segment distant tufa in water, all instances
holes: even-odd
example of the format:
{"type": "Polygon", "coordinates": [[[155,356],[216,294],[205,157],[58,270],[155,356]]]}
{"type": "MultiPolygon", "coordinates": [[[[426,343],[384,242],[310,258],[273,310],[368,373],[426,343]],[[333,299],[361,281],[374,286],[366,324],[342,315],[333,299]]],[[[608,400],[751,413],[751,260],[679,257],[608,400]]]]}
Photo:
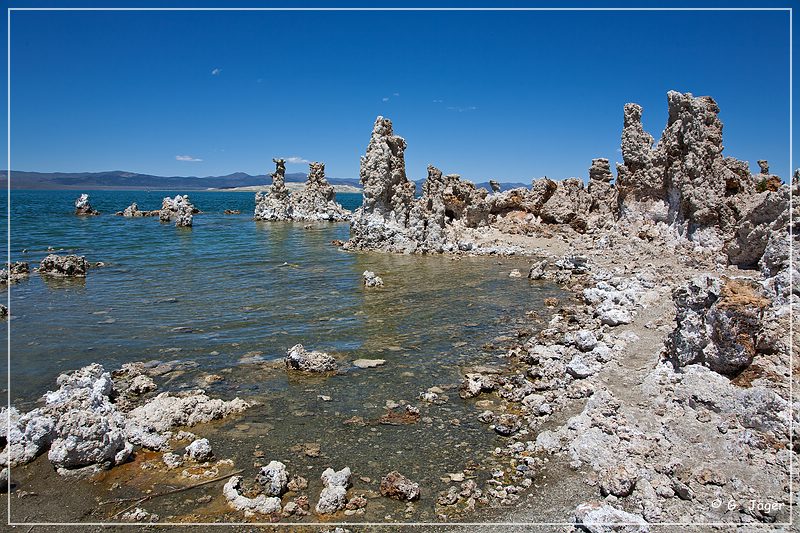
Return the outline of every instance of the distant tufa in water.
{"type": "Polygon", "coordinates": [[[350,212],[336,202],[334,188],[327,181],[324,174],[324,163],[316,162],[310,163],[310,170],[303,189],[290,195],[285,185],[285,159],[273,159],[276,165],[276,171],[271,174],[273,181],[267,193],[257,192],[255,196],[256,206],[254,216],[255,220],[278,221],[345,221],[350,219],[350,212]]]}

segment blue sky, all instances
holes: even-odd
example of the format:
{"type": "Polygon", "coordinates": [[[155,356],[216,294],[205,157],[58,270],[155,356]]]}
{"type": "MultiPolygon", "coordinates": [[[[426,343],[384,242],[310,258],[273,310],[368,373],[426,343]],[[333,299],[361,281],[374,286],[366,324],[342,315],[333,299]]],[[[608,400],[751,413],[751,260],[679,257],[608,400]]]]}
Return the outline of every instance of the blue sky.
{"type": "Polygon", "coordinates": [[[12,12],[12,169],[39,171],[95,171],[119,169],[161,175],[219,175],[239,171],[257,174],[272,169],[271,157],[291,157],[288,172],[308,170],[301,160],[322,160],[330,177],[355,177],[376,115],[392,118],[396,133],[407,139],[406,164],[410,178],[424,178],[427,163],[474,180],[528,181],[539,176],[585,178],[592,157],[621,161],[619,149],[623,104],[635,101],[644,107],[644,127],[658,139],[667,119],[666,92],[671,89],[713,96],[721,107],[726,155],[751,161],[770,159],[772,170],[785,178],[789,171],[789,61],[788,12],[56,12],[12,12]]]}

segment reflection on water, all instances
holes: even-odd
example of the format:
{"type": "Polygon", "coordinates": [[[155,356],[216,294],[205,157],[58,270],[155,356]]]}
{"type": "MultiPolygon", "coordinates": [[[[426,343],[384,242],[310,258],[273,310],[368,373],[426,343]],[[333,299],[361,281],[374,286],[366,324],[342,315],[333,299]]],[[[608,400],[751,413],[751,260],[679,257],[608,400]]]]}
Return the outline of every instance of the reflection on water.
{"type": "MultiPolygon", "coordinates": [[[[237,465],[254,470],[254,454],[258,449],[264,464],[275,458],[311,480],[310,494],[318,493],[318,475],[326,466],[349,467],[374,482],[393,468],[421,482],[430,497],[445,473],[463,470],[476,452],[491,449],[497,437],[476,420],[474,407],[459,399],[456,386],[463,366],[495,362],[502,349],[488,350],[482,346],[514,330],[525,311],[540,309],[543,298],[559,294],[556,288],[523,279],[508,279],[510,269],[528,267],[527,259],[452,258],[347,253],[330,243],[348,236],[348,224],[265,223],[252,221],[252,193],[194,193],[191,199],[202,211],[191,230],[176,228],[152,218],[127,219],[111,216],[80,218],[71,216],[72,192],[12,192],[12,259],[38,262],[50,246],[106,263],[105,267],[91,270],[86,280],[45,280],[37,275],[12,287],[12,399],[17,404],[31,401],[52,386],[58,373],[97,361],[112,369],[128,361],[179,360],[190,364],[159,379],[162,389],[206,388],[211,394],[226,397],[238,395],[259,403],[240,417],[204,429],[219,456],[236,458],[237,465]],[[288,375],[275,364],[296,343],[335,354],[343,371],[334,376],[310,378],[288,375]],[[404,400],[421,408],[421,421],[412,425],[383,425],[376,422],[386,411],[386,403],[404,400]],[[443,388],[450,401],[440,406],[419,403],[419,393],[435,385],[443,388]],[[385,289],[364,289],[361,273],[369,268],[385,279],[385,289]],[[358,370],[350,362],[360,358],[387,360],[383,366],[358,370]],[[320,445],[320,456],[311,457],[291,447],[311,443],[320,445]],[[222,215],[223,209],[240,209],[243,215],[222,215]],[[364,424],[344,423],[360,416],[364,424]]],[[[92,205],[106,214],[138,201],[140,209],[157,208],[165,193],[93,192],[92,205]]],[[[375,501],[369,513],[390,512],[391,502],[375,501]]],[[[340,201],[352,209],[361,197],[340,195],[340,201]]],[[[431,513],[434,497],[427,498],[422,513],[431,513]]]]}

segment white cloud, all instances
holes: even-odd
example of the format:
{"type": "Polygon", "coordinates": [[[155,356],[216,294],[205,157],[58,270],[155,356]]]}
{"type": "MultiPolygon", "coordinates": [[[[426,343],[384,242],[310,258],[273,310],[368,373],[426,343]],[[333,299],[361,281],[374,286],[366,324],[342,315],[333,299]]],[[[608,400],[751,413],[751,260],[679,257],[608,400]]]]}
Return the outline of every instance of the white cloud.
{"type": "Polygon", "coordinates": [[[396,92],[392,94],[394,95],[392,96],[398,97],[401,95],[397,92],[396,92]]]}
{"type": "Polygon", "coordinates": [[[444,101],[441,99],[434,99],[433,102],[436,103],[441,103],[444,101]]]}
{"type": "Polygon", "coordinates": [[[218,75],[222,72],[222,68],[214,68],[211,72],[212,75],[218,75]]]}
{"type": "Polygon", "coordinates": [[[389,101],[389,97],[384,97],[383,96],[382,101],[385,102],[389,101]]]}
{"type": "Polygon", "coordinates": [[[294,156],[292,157],[287,157],[286,156],[285,161],[290,164],[308,164],[312,161],[310,161],[301,157],[294,156]]]}
{"type": "Polygon", "coordinates": [[[179,161],[194,162],[198,162],[203,161],[202,159],[193,157],[189,155],[177,155],[176,154],[175,159],[179,161]]]}

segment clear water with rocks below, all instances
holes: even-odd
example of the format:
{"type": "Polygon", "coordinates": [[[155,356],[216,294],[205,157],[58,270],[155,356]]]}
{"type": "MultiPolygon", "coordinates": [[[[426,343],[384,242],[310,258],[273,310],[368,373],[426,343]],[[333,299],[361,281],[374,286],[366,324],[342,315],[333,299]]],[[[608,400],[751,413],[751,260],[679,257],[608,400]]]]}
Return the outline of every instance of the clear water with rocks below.
{"type": "MultiPolygon", "coordinates": [[[[536,330],[542,323],[524,317],[527,311],[542,311],[544,298],[564,295],[555,285],[508,277],[511,268],[527,271],[528,258],[451,258],[344,252],[330,241],[349,237],[349,225],[253,222],[253,193],[193,192],[189,198],[203,213],[195,216],[193,229],[177,228],[153,218],[128,219],[112,215],[136,200],[141,210],[158,209],[164,196],[177,192],[91,191],[91,204],[103,215],[83,218],[72,215],[72,203],[80,191],[11,191],[11,259],[29,261],[33,268],[52,246],[57,253],[77,253],[106,266],[91,270],[85,280],[46,280],[36,275],[11,287],[11,403],[28,409],[44,391],[54,388],[56,375],[96,361],[110,370],[130,361],[177,361],[177,369],[157,379],[160,392],[204,388],[210,395],[259,402],[242,415],[192,430],[210,440],[218,458],[232,458],[251,480],[260,465],[275,459],[286,463],[290,473],[307,477],[312,508],[320,489],[319,475],[327,466],[352,468],[356,492],[378,491],[379,478],[394,468],[421,484],[423,497],[410,514],[404,516],[405,505],[383,498],[370,499],[366,515],[349,520],[434,520],[435,495],[449,486],[439,478],[449,473],[479,467],[503,439],[477,420],[475,402],[460,400],[457,389],[462,369],[475,364],[504,365],[503,353],[520,326],[536,330]],[[329,377],[287,375],[279,361],[296,342],[336,355],[341,372],[329,377]],[[403,401],[420,408],[422,420],[408,425],[379,424],[388,403],[403,401]],[[424,404],[417,395],[432,386],[442,387],[450,401],[442,405],[424,404]],[[360,281],[363,270],[373,270],[384,279],[385,289],[365,289],[360,281]],[[384,366],[356,369],[351,362],[359,358],[386,359],[384,366]],[[223,215],[225,209],[241,209],[242,215],[223,215]],[[360,416],[366,425],[344,422],[360,416]]],[[[204,515],[196,506],[182,507],[179,500],[166,500],[150,506],[163,516],[204,515]]],[[[339,194],[337,199],[350,210],[358,206],[360,195],[339,194]]],[[[208,486],[208,493],[221,497],[221,486],[208,486]]]]}

